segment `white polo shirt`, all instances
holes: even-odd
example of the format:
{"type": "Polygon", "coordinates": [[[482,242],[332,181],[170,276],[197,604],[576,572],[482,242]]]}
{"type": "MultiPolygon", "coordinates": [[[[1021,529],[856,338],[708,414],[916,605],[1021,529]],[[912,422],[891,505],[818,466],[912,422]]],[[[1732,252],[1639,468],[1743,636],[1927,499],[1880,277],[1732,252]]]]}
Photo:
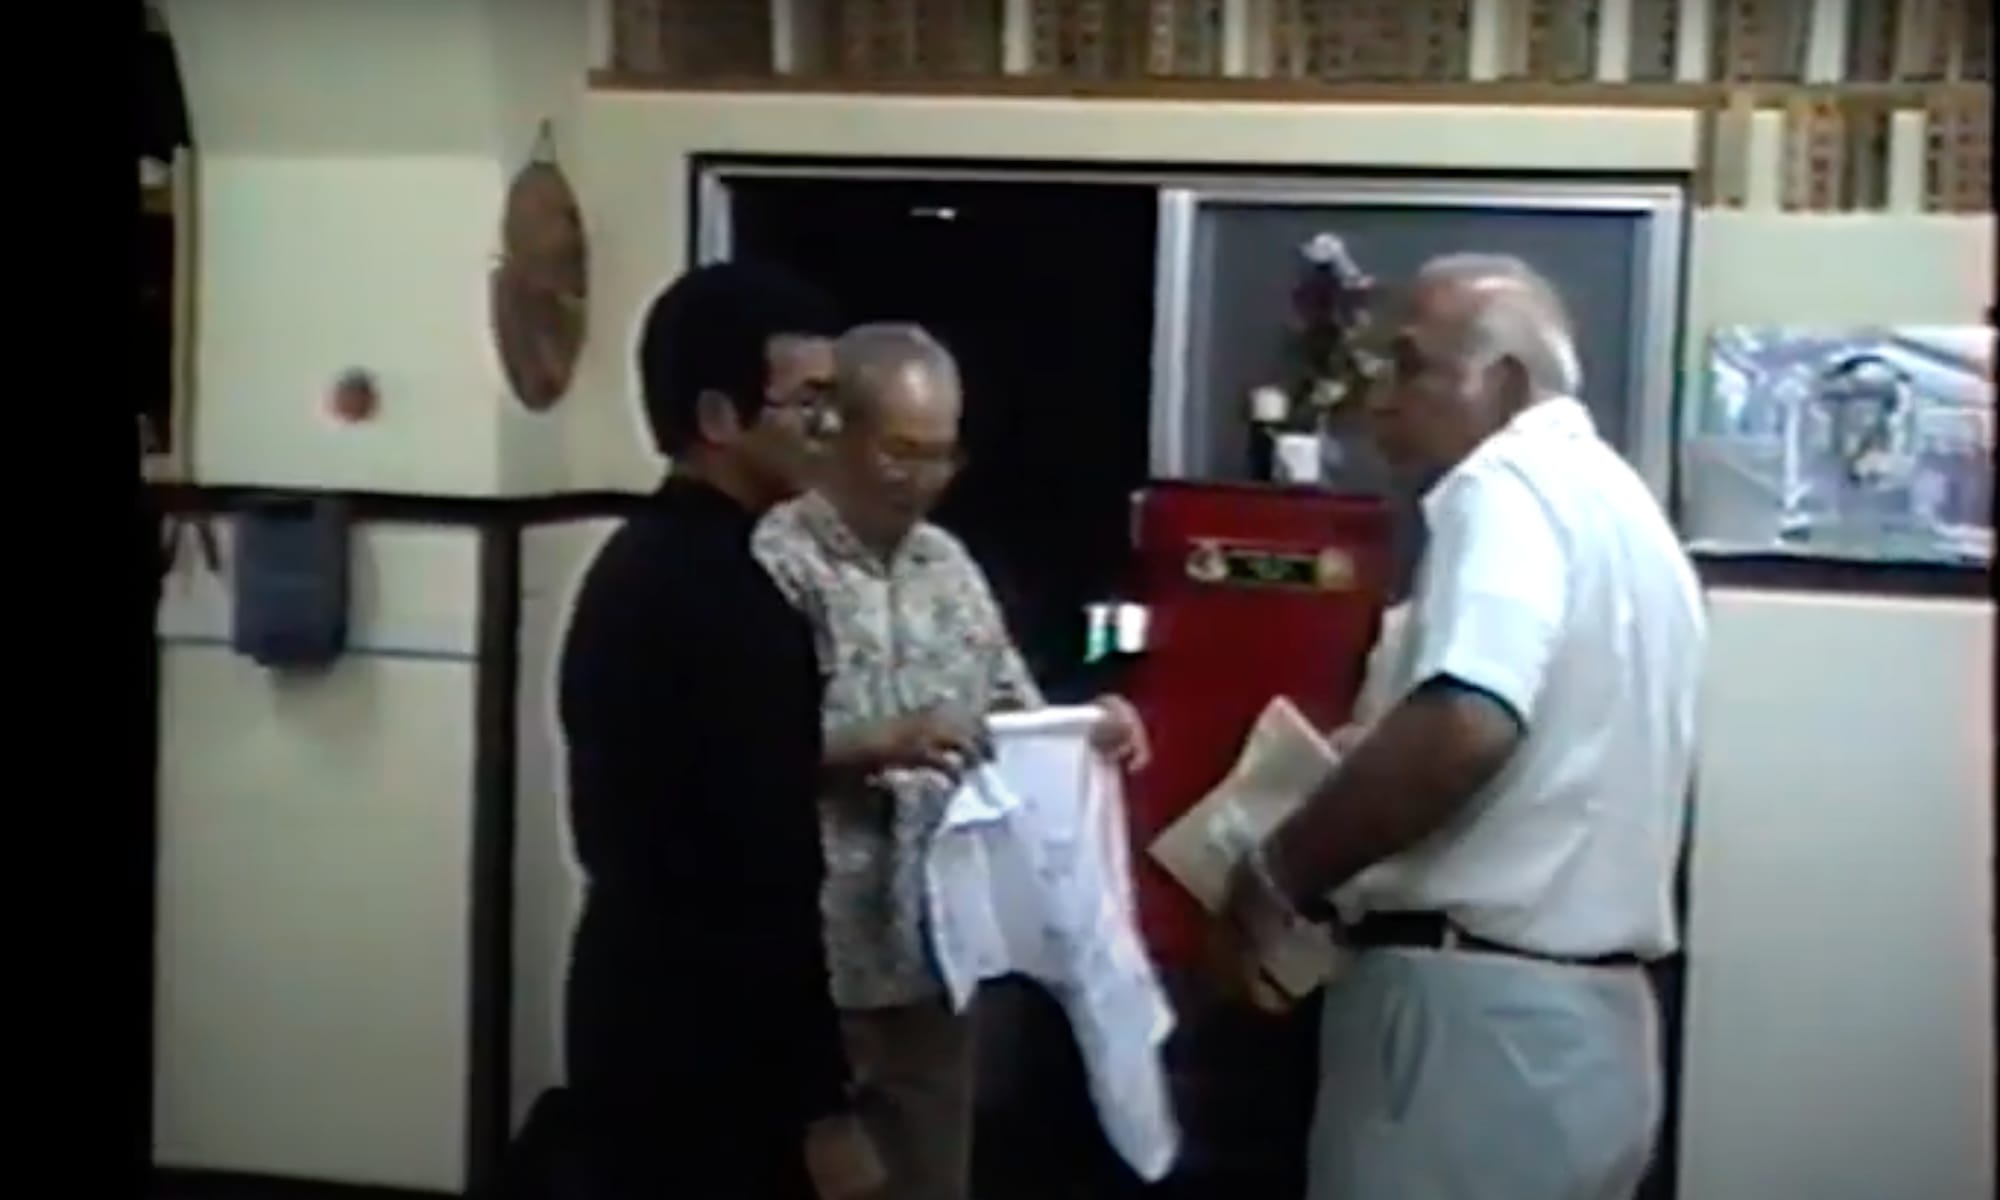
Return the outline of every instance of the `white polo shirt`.
{"type": "Polygon", "coordinates": [[[1694,570],[1654,496],[1627,463],[1597,435],[1587,411],[1573,399],[1556,398],[1531,406],[1433,486],[1422,501],[1430,539],[1417,576],[1390,695],[1398,699],[1423,682],[1445,675],[1492,694],[1522,717],[1526,736],[1505,768],[1452,824],[1424,843],[1359,875],[1336,899],[1349,920],[1365,912],[1443,911],[1466,933],[1532,952],[1576,958],[1628,952],[1650,958],[1673,952],[1678,943],[1672,892],[1695,750],[1696,708],[1707,626],[1694,570]]]}

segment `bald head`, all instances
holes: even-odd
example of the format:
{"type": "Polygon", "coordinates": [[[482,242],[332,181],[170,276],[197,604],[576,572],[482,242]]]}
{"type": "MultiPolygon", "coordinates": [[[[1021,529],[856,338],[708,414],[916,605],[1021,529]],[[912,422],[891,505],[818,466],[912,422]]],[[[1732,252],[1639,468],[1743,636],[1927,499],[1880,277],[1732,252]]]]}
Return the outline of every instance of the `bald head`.
{"type": "Polygon", "coordinates": [[[879,423],[891,409],[947,406],[956,424],[960,392],[959,372],[951,352],[919,325],[907,323],[872,323],[855,327],[839,337],[834,346],[837,403],[844,427],[863,427],[879,423]]]}
{"type": "Polygon", "coordinates": [[[1454,254],[1430,260],[1419,270],[1393,320],[1394,371],[1370,392],[1369,411],[1384,455],[1423,484],[1452,467],[1523,408],[1550,397],[1575,395],[1581,387],[1581,371],[1567,314],[1553,286],[1519,258],[1485,254],[1454,254]]]}
{"type": "Polygon", "coordinates": [[[881,323],[855,327],[834,343],[836,401],[841,425],[829,462],[825,490],[853,531],[885,552],[930,512],[956,473],[961,402],[960,372],[949,350],[918,325],[881,323]]]}
{"type": "Polygon", "coordinates": [[[1418,272],[1413,289],[1417,305],[1434,304],[1438,315],[1456,326],[1459,352],[1481,368],[1503,357],[1519,362],[1533,399],[1579,393],[1582,383],[1580,363],[1568,314],[1554,287],[1522,259],[1504,255],[1461,253],[1432,258],[1418,272]]]}

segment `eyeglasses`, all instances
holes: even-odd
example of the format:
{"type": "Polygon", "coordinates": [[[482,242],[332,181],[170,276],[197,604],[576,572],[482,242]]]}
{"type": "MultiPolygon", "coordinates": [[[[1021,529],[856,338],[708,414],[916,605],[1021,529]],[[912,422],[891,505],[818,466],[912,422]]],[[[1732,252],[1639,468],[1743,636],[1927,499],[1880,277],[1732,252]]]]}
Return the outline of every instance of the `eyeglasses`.
{"type": "Polygon", "coordinates": [[[840,425],[838,413],[830,391],[822,386],[807,385],[785,395],[768,397],[766,404],[766,410],[788,419],[796,420],[809,438],[818,441],[828,440],[839,432],[840,425]]]}

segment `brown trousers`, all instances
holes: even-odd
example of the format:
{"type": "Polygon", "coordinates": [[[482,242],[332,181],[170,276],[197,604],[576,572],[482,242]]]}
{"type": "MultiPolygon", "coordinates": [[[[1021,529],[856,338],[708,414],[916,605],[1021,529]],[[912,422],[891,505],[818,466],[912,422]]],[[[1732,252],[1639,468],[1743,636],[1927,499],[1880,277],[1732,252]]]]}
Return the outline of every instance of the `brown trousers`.
{"type": "Polygon", "coordinates": [[[953,1014],[941,1000],[900,1007],[848,1011],[842,1015],[846,1045],[860,1091],[859,1115],[882,1157],[888,1180],[879,1200],[968,1200],[973,1108],[973,1023],[970,1014],[953,1014]]]}

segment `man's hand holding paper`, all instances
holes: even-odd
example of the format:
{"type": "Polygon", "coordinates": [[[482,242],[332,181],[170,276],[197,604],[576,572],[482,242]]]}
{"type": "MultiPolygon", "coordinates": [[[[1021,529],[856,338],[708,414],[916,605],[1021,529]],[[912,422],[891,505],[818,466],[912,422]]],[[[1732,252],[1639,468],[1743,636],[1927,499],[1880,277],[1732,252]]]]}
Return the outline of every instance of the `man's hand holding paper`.
{"type": "Polygon", "coordinates": [[[1340,958],[1329,932],[1303,920],[1259,877],[1251,851],[1313,792],[1339,763],[1339,756],[1290,701],[1280,696],[1270,703],[1253,728],[1242,754],[1225,780],[1154,841],[1150,853],[1211,912],[1233,919],[1244,950],[1260,974],[1291,1000],[1303,996],[1332,974],[1340,958]]]}

